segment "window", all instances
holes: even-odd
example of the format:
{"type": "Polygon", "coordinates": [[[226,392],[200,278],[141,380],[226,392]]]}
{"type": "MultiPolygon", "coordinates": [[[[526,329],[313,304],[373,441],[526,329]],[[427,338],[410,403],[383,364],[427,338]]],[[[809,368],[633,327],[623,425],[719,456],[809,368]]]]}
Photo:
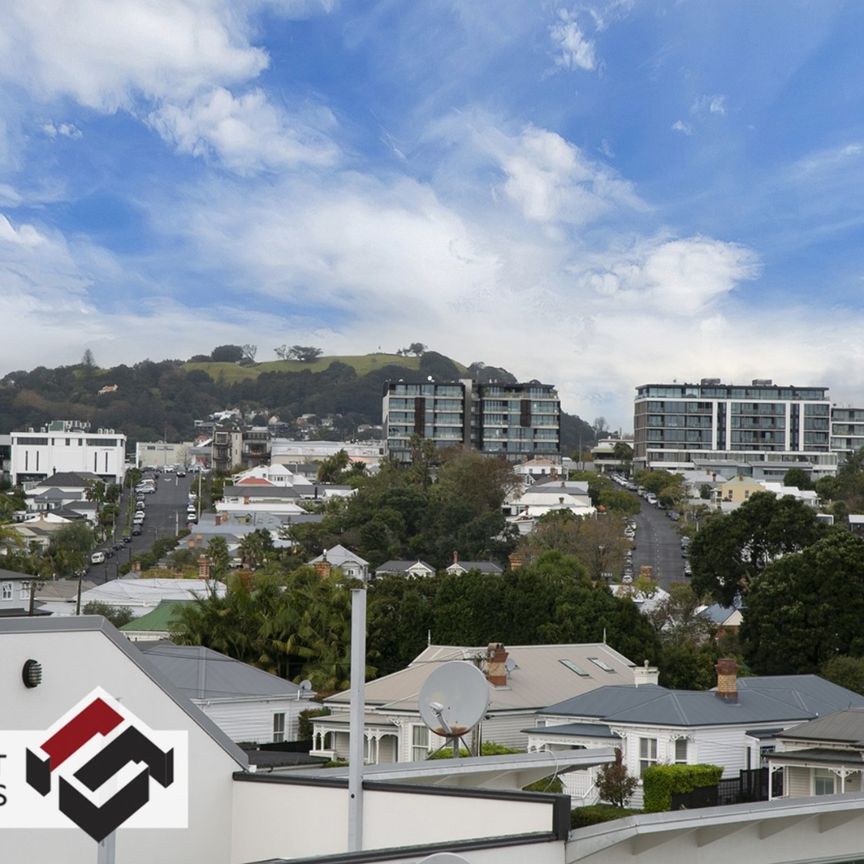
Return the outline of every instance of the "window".
{"type": "Polygon", "coordinates": [[[22,581],[19,585],[19,600],[28,600],[30,592],[30,581],[22,581]]]}
{"type": "Polygon", "coordinates": [[[8,582],[4,582],[0,587],[0,599],[5,600],[11,600],[13,596],[13,588],[12,583],[8,582]]]}
{"type": "Polygon", "coordinates": [[[674,755],[674,762],[677,764],[687,764],[688,748],[688,740],[685,738],[680,738],[675,740],[674,755]]]}
{"type": "Polygon", "coordinates": [[[645,770],[652,765],[657,764],[657,740],[653,738],[640,738],[640,777],[644,775],[645,770]]]}
{"type": "Polygon", "coordinates": [[[826,769],[814,769],[813,778],[813,795],[831,795],[835,794],[835,775],[830,771],[826,769]]]}
{"type": "Polygon", "coordinates": [[[422,725],[414,725],[412,728],[412,738],[411,761],[422,761],[426,759],[429,748],[429,731],[427,727],[422,725]]]}
{"type": "Polygon", "coordinates": [[[589,657],[588,660],[597,666],[602,670],[609,673],[615,673],[615,669],[608,664],[602,660],[596,657],[589,657]]]}
{"type": "Polygon", "coordinates": [[[285,713],[275,713],[273,716],[273,742],[277,743],[285,741],[285,713]]]}
{"type": "Polygon", "coordinates": [[[581,677],[590,677],[590,675],[587,671],[570,660],[562,659],[558,661],[568,669],[581,677]]]}

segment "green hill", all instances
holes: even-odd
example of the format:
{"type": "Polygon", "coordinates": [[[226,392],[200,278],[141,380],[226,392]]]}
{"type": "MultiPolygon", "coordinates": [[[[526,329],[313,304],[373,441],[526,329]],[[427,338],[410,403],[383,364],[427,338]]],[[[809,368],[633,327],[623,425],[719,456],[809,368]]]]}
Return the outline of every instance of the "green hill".
{"type": "MultiPolygon", "coordinates": [[[[51,369],[45,367],[11,372],[0,380],[0,432],[37,427],[55,419],[89,420],[93,427],[123,430],[131,442],[142,440],[188,440],[194,436],[194,421],[228,408],[239,408],[249,418],[263,424],[274,415],[288,425],[305,413],[335,417],[333,429],[323,433],[338,439],[355,437],[358,426],[381,424],[381,399],[386,380],[424,381],[429,375],[441,381],[470,376],[483,380],[516,381],[507,370],[478,363],[468,367],[434,351],[426,351],[420,356],[375,353],[367,355],[323,356],[307,363],[295,360],[216,362],[199,355],[187,361],[175,360],[149,361],[106,368],[82,364],[51,369]]],[[[586,445],[594,439],[589,425],[577,417],[562,413],[562,445],[565,453],[573,449],[579,439],[586,445]]]]}

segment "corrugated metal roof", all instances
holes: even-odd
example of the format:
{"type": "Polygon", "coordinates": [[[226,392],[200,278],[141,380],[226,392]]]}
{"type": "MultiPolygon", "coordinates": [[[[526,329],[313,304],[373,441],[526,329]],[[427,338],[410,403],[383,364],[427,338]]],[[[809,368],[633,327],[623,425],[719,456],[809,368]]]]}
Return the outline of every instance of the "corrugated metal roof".
{"type": "Polygon", "coordinates": [[[858,707],[839,711],[787,730],[781,737],[799,740],[814,740],[830,742],[843,742],[853,744],[862,744],[864,740],[864,708],[858,707]]]}

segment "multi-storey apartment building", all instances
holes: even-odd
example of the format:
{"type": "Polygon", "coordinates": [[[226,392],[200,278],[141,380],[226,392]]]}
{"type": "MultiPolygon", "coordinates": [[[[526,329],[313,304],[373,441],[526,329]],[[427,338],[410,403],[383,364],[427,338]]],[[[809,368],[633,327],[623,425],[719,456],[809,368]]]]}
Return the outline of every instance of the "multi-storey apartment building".
{"type": "Polygon", "coordinates": [[[634,462],[637,466],[678,470],[701,466],[734,467],[735,472],[770,479],[780,478],[791,467],[802,467],[816,477],[835,473],[838,455],[832,451],[830,439],[831,405],[826,387],[779,386],[767,379],[755,379],[748,385],[723,384],[719,379],[706,379],[698,383],[647,384],[637,387],[634,417],[634,462]]]}
{"type": "Polygon", "coordinates": [[[412,459],[411,440],[414,435],[433,442],[440,449],[459,445],[467,446],[517,462],[540,455],[557,457],[560,453],[560,404],[555,387],[537,382],[478,384],[466,379],[456,382],[438,382],[408,383],[403,381],[386,383],[383,396],[383,417],[387,454],[399,461],[408,462],[412,459]]]}
{"type": "Polygon", "coordinates": [[[126,436],[111,429],[100,429],[92,431],[89,423],[76,421],[54,421],[37,431],[32,429],[25,431],[12,433],[10,474],[13,485],[29,481],[42,480],[58,472],[91,472],[107,482],[122,483],[125,471],[126,436]]]}
{"type": "Polygon", "coordinates": [[[830,443],[831,449],[839,454],[841,459],[864,447],[864,408],[857,408],[845,406],[833,406],[831,413],[831,436],[830,443]]]}

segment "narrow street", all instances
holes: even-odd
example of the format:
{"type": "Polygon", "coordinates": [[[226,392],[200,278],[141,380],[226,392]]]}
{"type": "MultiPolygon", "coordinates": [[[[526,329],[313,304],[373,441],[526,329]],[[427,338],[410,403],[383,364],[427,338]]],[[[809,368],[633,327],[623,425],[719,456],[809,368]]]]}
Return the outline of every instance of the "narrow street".
{"type": "Polygon", "coordinates": [[[685,558],[681,555],[680,535],[677,529],[677,524],[668,518],[665,511],[642,500],[640,513],[634,517],[637,527],[633,559],[634,567],[634,577],[638,575],[640,566],[649,565],[653,567],[653,577],[661,587],[667,588],[670,583],[686,581],[684,574],[685,558]]]}

